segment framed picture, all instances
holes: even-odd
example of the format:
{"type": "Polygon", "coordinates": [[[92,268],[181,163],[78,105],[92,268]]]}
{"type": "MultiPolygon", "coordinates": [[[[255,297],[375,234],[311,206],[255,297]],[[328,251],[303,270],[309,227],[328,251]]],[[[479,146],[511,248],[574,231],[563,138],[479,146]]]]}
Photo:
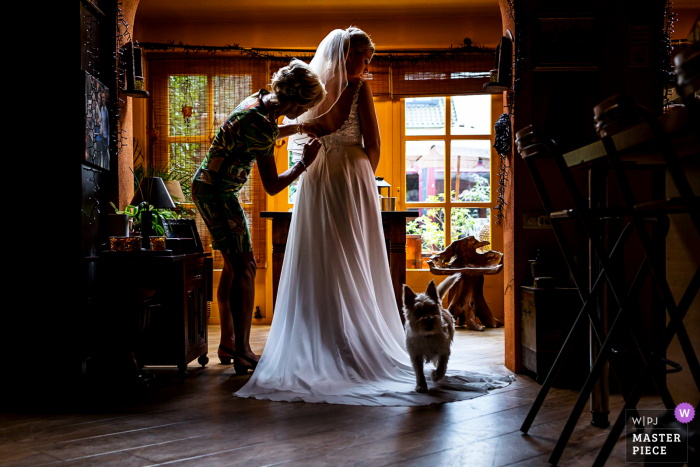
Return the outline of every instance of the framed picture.
{"type": "Polygon", "coordinates": [[[105,169],[109,169],[110,165],[110,156],[109,147],[110,143],[109,112],[108,108],[109,104],[109,89],[101,83],[98,79],[84,71],[85,85],[85,140],[84,161],[101,168],[105,169]]]}
{"type": "Polygon", "coordinates": [[[532,55],[534,71],[583,70],[598,70],[598,59],[600,55],[600,42],[602,35],[597,29],[597,21],[595,17],[542,17],[535,19],[535,26],[533,30],[533,40],[532,55]]]}

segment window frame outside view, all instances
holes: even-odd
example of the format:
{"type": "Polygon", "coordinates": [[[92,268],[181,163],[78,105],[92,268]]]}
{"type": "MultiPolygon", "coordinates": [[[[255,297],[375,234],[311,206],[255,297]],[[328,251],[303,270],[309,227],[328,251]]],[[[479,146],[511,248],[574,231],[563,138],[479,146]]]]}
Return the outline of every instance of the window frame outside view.
{"type": "Polygon", "coordinates": [[[407,245],[409,252],[420,248],[421,265],[416,258],[411,267],[409,258],[409,269],[427,269],[426,261],[430,256],[443,249],[453,241],[470,234],[489,241],[492,228],[491,209],[494,205],[492,160],[494,161],[492,99],[490,94],[470,96],[448,96],[401,99],[402,125],[401,144],[402,158],[403,202],[407,210],[419,209],[419,218],[407,221],[407,245]],[[434,146],[424,155],[426,148],[416,149],[432,142],[445,142],[434,146]],[[460,199],[456,200],[455,187],[458,176],[460,183],[460,199]],[[460,141],[482,141],[484,142],[464,145],[457,151],[460,141]],[[423,167],[419,167],[417,160],[428,155],[423,167]],[[412,193],[417,185],[420,194],[412,193]],[[448,169],[451,177],[444,177],[448,169]],[[450,160],[454,152],[456,161],[450,160]],[[443,158],[436,164],[437,157],[443,158]],[[409,154],[412,148],[416,154],[409,154]],[[445,192],[450,193],[446,200],[445,192]]]}
{"type": "MultiPolygon", "coordinates": [[[[169,168],[179,174],[186,174],[191,179],[206,155],[213,139],[218,132],[219,128],[226,120],[237,104],[252,93],[252,76],[248,74],[221,74],[203,73],[185,74],[169,73],[167,80],[168,115],[166,140],[168,151],[169,168]],[[189,124],[184,118],[184,105],[192,107],[189,124]],[[240,83],[230,83],[239,79],[240,83]],[[202,95],[205,101],[202,106],[202,95]]],[[[251,178],[239,192],[239,200],[242,205],[250,205],[251,178]]],[[[191,203],[189,186],[183,186],[186,202],[191,203]]]]}

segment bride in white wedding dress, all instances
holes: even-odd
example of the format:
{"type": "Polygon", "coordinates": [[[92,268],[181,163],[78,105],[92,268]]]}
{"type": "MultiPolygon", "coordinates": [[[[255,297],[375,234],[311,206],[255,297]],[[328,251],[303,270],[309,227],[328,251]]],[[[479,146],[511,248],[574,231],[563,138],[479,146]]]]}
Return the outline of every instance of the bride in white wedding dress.
{"type": "MultiPolygon", "coordinates": [[[[489,389],[506,386],[513,380],[513,376],[452,371],[436,384],[429,379],[429,393],[415,393],[415,377],[405,346],[405,336],[394,298],[384,239],[374,172],[379,160],[379,134],[370,88],[360,77],[372,56],[374,45],[364,32],[356,28],[332,31],[319,46],[311,65],[325,84],[328,96],[322,105],[302,116],[305,123],[314,118],[323,132],[322,149],[301,180],[292,217],[272,325],[263,354],[248,383],[237,392],[236,396],[271,400],[360,405],[410,406],[468,399],[482,395],[489,389]]],[[[303,142],[303,137],[290,138],[289,145],[292,151],[303,142]]]]}

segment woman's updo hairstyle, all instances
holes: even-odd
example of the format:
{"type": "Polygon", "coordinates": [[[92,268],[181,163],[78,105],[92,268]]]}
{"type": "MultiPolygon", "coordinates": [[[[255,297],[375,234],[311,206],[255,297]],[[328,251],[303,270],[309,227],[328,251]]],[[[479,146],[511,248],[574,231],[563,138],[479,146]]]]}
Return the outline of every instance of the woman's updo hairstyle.
{"type": "Polygon", "coordinates": [[[349,35],[350,41],[350,48],[356,52],[362,52],[368,49],[371,49],[373,54],[375,50],[375,46],[373,42],[368,34],[362,30],[354,26],[350,26],[346,30],[349,35]]]}
{"type": "Polygon", "coordinates": [[[283,99],[291,101],[305,107],[312,108],[323,100],[326,96],[326,91],[317,74],[303,61],[293,58],[289,65],[280,69],[273,75],[270,87],[275,96],[271,96],[273,100],[283,99]]]}

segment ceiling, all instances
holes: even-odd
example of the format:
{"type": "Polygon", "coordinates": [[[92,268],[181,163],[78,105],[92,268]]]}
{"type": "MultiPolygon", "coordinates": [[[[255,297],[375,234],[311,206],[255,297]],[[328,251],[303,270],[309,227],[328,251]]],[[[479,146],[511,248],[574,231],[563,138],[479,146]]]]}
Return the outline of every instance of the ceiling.
{"type": "Polygon", "coordinates": [[[152,0],[139,0],[136,19],[163,20],[243,20],[247,18],[268,19],[272,28],[276,18],[329,18],[353,16],[361,18],[393,15],[402,16],[488,14],[499,14],[498,0],[356,0],[348,1],[326,0],[152,0]]]}

